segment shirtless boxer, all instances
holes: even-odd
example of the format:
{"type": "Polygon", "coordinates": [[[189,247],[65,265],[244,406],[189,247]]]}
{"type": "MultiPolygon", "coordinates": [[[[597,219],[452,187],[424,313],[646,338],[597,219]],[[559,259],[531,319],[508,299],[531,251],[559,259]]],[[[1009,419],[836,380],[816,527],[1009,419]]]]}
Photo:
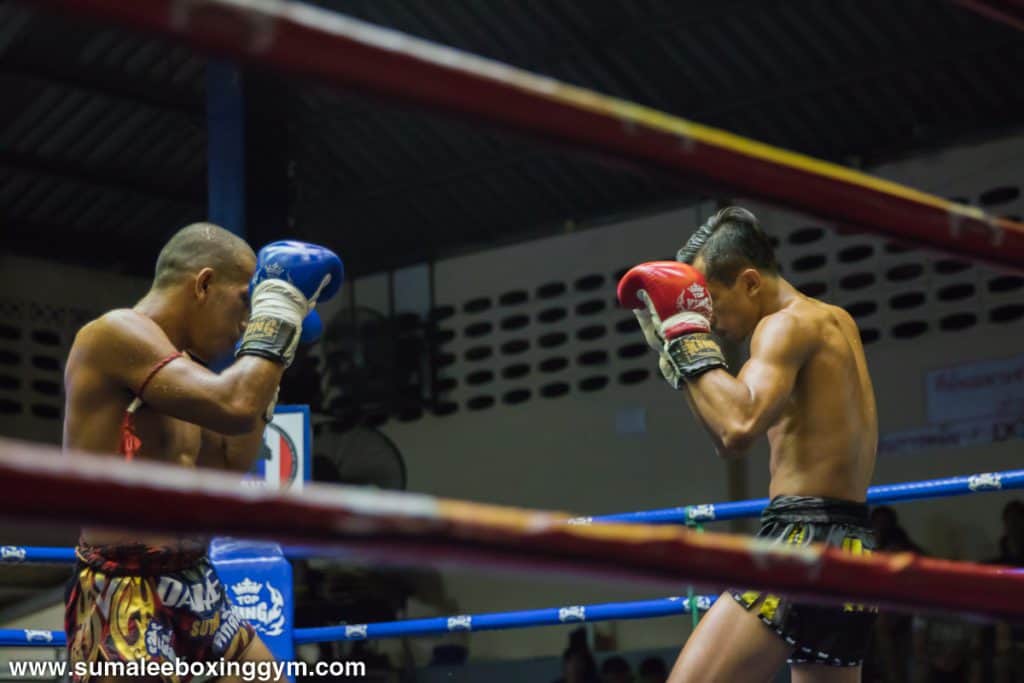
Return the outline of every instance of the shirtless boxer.
{"type": "MultiPolygon", "coordinates": [[[[843,309],[806,297],[781,277],[771,244],[750,211],[734,206],[718,212],[694,233],[673,262],[644,263],[630,270],[618,284],[619,302],[634,310],[649,343],[659,352],[661,372],[672,386],[683,391],[695,416],[708,432],[720,457],[741,457],[757,438],[767,434],[770,448],[770,503],[763,513],[758,536],[786,544],[827,543],[856,554],[868,553],[874,546],[865,500],[876,457],[877,423],[873,390],[856,324],[843,309]],[[711,331],[734,343],[750,338],[750,358],[734,377],[711,331]]],[[[788,659],[793,683],[817,681],[857,681],[874,610],[856,604],[834,609],[802,604],[769,594],[737,589],[717,601],[688,640],[671,672],[670,683],[769,681],[788,659]]]]}
{"type": "MultiPolygon", "coordinates": [[[[271,418],[281,375],[293,359],[305,318],[316,315],[313,306],[335,294],[344,275],[340,258],[324,247],[296,242],[275,242],[255,254],[244,240],[217,226],[201,223],[181,228],[160,252],[151,289],[133,308],[113,310],[84,326],[75,337],[65,369],[66,409],[63,444],[70,449],[112,454],[114,467],[131,467],[126,460],[143,459],[184,466],[247,471],[258,455],[265,423],[271,418]],[[206,369],[205,362],[229,354],[240,339],[234,363],[218,375],[206,369]]],[[[207,538],[125,532],[84,527],[76,550],[77,564],[67,595],[65,618],[70,663],[145,660],[155,662],[228,660],[246,662],[273,660],[270,652],[228,601],[206,555],[207,538]]],[[[87,675],[75,681],[116,680],[87,675]]],[[[155,679],[179,683],[177,675],[155,679]]]]}

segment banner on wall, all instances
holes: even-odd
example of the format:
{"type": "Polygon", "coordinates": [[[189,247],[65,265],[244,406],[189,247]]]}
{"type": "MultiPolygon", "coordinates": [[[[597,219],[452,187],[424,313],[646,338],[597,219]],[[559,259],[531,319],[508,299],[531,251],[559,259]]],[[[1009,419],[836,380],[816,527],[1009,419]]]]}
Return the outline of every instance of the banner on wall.
{"type": "Polygon", "coordinates": [[[1024,439],[1024,354],[1010,358],[973,362],[927,372],[925,378],[927,416],[931,425],[915,429],[880,435],[878,451],[880,455],[890,455],[935,448],[946,448],[988,444],[1015,439],[1024,439]]]}
{"type": "Polygon", "coordinates": [[[260,456],[246,477],[246,484],[254,486],[265,486],[275,489],[303,489],[303,482],[311,480],[311,462],[312,442],[309,406],[305,405],[277,405],[274,417],[265,430],[260,456]]]}
{"type": "Polygon", "coordinates": [[[1024,416],[1024,354],[1005,359],[973,362],[926,373],[926,394],[928,418],[930,423],[935,424],[983,419],[1012,419],[1024,416]]]}
{"type": "Polygon", "coordinates": [[[986,444],[1016,439],[1024,439],[1024,416],[1016,419],[984,419],[930,426],[917,429],[884,434],[879,437],[878,455],[893,455],[934,448],[947,448],[986,444]]]}

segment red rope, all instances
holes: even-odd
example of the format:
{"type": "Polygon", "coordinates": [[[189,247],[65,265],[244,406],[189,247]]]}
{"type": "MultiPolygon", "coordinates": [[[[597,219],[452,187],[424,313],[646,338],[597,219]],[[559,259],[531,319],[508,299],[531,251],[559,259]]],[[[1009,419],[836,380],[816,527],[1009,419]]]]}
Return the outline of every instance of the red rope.
{"type": "Polygon", "coordinates": [[[1018,0],[1002,0],[996,3],[992,0],[953,0],[958,4],[990,19],[1004,23],[1020,31],[1024,31],[1024,4],[1018,0]]]}
{"type": "Polygon", "coordinates": [[[949,610],[993,618],[1024,617],[1024,578],[1005,568],[920,557],[908,553],[853,556],[833,548],[797,549],[764,544],[750,538],[713,533],[698,534],[678,527],[615,524],[569,525],[565,515],[437,499],[426,496],[312,484],[300,492],[279,492],[241,487],[236,476],[221,472],[192,470],[142,461],[131,467],[111,467],[109,458],[75,454],[70,459],[47,447],[0,440],[0,479],[5,485],[0,515],[45,524],[91,524],[151,531],[215,533],[347,549],[355,559],[412,564],[458,565],[587,575],[679,588],[686,581],[710,590],[740,585],[824,603],[872,603],[912,610],[949,610]]]}

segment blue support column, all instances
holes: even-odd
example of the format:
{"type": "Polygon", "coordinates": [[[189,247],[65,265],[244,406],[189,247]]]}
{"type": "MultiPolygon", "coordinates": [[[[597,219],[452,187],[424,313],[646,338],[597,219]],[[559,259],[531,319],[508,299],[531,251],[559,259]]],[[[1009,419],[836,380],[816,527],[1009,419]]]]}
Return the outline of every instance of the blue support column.
{"type": "Polygon", "coordinates": [[[245,152],[246,120],[242,72],[235,64],[212,60],[208,62],[206,85],[208,154],[208,217],[210,221],[244,237],[246,232],[246,156],[245,152]]]}
{"type": "Polygon", "coordinates": [[[263,242],[302,236],[291,233],[290,207],[288,89],[290,85],[272,74],[249,69],[243,70],[233,63],[210,60],[207,69],[208,196],[208,215],[210,220],[245,238],[257,249],[263,242]]]}

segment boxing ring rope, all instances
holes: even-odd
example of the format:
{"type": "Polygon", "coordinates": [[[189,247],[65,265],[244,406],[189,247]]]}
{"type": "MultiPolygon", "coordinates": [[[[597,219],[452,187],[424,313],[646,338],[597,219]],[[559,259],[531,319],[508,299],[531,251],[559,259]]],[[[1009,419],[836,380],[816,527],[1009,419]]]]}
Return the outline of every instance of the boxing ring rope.
{"type": "Polygon", "coordinates": [[[1024,262],[1024,225],[860,172],[758,142],[627,102],[301,3],[284,0],[151,0],[143,3],[118,0],[45,0],[45,4],[163,34],[207,51],[261,63],[347,89],[519,131],[646,169],[662,169],[689,183],[700,180],[719,188],[792,208],[858,228],[935,246],[976,259],[1020,268],[1024,262]]]}
{"type": "MultiPolygon", "coordinates": [[[[294,629],[295,644],[316,642],[404,637],[446,633],[459,630],[474,631],[521,628],[579,622],[650,618],[689,613],[691,608],[689,598],[672,597],[663,599],[590,605],[580,605],[475,615],[453,615],[444,617],[366,624],[294,629]]],[[[870,487],[867,496],[868,502],[873,505],[1024,488],[1024,470],[1011,470],[870,487]]],[[[589,517],[569,518],[567,523],[615,522],[670,524],[720,521],[758,516],[768,503],[767,498],[742,501],[684,506],[675,508],[589,517]]],[[[17,546],[1,546],[0,564],[69,563],[75,560],[73,548],[17,546]]],[[[66,643],[63,632],[32,629],[0,629],[0,646],[55,647],[66,643]]],[[[285,547],[285,556],[293,560],[322,555],[314,549],[301,547],[285,547]]],[[[697,596],[695,605],[699,611],[707,611],[717,596],[697,596]]]]}
{"type": "MultiPolygon", "coordinates": [[[[672,597],[663,599],[590,605],[578,605],[487,614],[450,616],[367,624],[294,629],[295,644],[319,642],[419,636],[457,631],[477,631],[522,628],[580,622],[651,618],[690,613],[691,606],[688,598],[672,597]]],[[[867,498],[871,505],[1024,488],[1024,469],[870,487],[867,498]]],[[[568,518],[567,523],[616,522],[659,524],[671,524],[720,521],[758,516],[768,503],[767,498],[742,501],[685,506],[665,509],[591,517],[568,518]]],[[[72,563],[75,557],[73,548],[18,546],[1,546],[0,564],[33,564],[72,563]]],[[[0,646],[45,647],[63,646],[66,641],[63,632],[34,629],[0,629],[0,646]]],[[[292,560],[321,556],[321,552],[305,547],[285,547],[285,556],[292,560]]],[[[699,611],[707,611],[717,596],[697,596],[695,605],[699,611]]]]}
{"type": "Polygon", "coordinates": [[[338,554],[351,560],[512,570],[518,572],[553,572],[677,588],[684,582],[715,590],[733,585],[778,592],[795,598],[827,604],[868,603],[905,610],[947,610],[993,619],[1024,616],[1024,601],[1006,600],[1024,587],[1021,577],[1005,568],[921,557],[908,553],[853,556],[835,548],[779,546],[760,539],[692,531],[678,527],[631,524],[568,525],[569,516],[553,512],[524,510],[409,494],[313,484],[300,492],[241,487],[232,474],[141,462],[111,467],[111,456],[60,455],[60,450],[0,439],[0,475],[6,486],[0,501],[0,516],[53,524],[86,525],[163,532],[219,534],[291,542],[321,548],[325,555],[338,554]]]}
{"type": "MultiPolygon", "coordinates": [[[[683,596],[652,600],[586,605],[575,605],[553,608],[393,621],[389,622],[293,629],[294,644],[393,638],[442,634],[461,631],[472,632],[631,619],[643,619],[688,614],[691,610],[691,601],[683,596]]],[[[66,645],[66,636],[64,632],[33,629],[0,629],[0,647],[58,647],[66,645]]],[[[716,600],[716,596],[698,596],[692,605],[700,611],[707,611],[716,600]]]]}
{"type": "Polygon", "coordinates": [[[0,546],[0,565],[7,564],[68,564],[76,561],[74,549],[69,547],[11,546],[0,546]]]}
{"type": "MultiPolygon", "coordinates": [[[[1000,472],[984,473],[912,482],[873,486],[867,490],[867,502],[871,505],[906,502],[934,498],[959,496],[977,493],[1024,489],[1024,470],[1009,470],[1000,472]]],[[[758,517],[769,502],[768,498],[683,506],[637,512],[570,518],[569,524],[588,524],[594,522],[638,523],[651,524],[688,524],[758,517]]],[[[70,548],[22,546],[0,546],[0,564],[37,564],[70,563],[75,560],[74,550],[70,548]]],[[[284,547],[284,555],[290,559],[303,559],[320,556],[316,550],[302,547],[284,547]]]]}
{"type": "Polygon", "coordinates": [[[956,4],[975,12],[989,19],[1003,23],[1020,31],[1024,31],[1024,4],[1019,0],[996,2],[989,0],[953,0],[956,4]]]}
{"type": "MultiPolygon", "coordinates": [[[[333,626],[313,628],[295,628],[295,644],[342,640],[377,639],[438,634],[462,631],[485,631],[630,619],[642,619],[687,614],[691,611],[691,600],[682,596],[653,600],[573,606],[473,615],[460,615],[425,619],[405,620],[375,624],[333,626]]],[[[693,606],[702,611],[707,611],[715,600],[714,596],[698,596],[693,606]]]]}
{"type": "Polygon", "coordinates": [[[65,647],[67,643],[66,634],[62,631],[54,631],[42,629],[0,629],[0,647],[33,647],[54,648],[65,647]]]}
{"type": "MultiPolygon", "coordinates": [[[[906,502],[932,498],[959,496],[988,491],[1012,490],[1024,488],[1024,470],[1011,470],[1001,472],[987,473],[875,486],[868,488],[866,501],[871,505],[906,502]]],[[[583,524],[594,522],[641,523],[648,524],[680,524],[719,521],[758,517],[769,502],[768,497],[749,500],[686,506],[645,511],[573,518],[570,523],[583,524]]]]}

